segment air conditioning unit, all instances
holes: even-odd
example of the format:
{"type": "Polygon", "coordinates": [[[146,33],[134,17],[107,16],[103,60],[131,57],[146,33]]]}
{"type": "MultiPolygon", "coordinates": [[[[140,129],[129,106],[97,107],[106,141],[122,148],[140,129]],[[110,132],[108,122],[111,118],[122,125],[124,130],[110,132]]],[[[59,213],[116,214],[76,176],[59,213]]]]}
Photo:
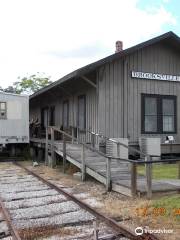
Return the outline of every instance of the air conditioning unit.
{"type": "MultiPolygon", "coordinates": [[[[109,140],[108,140],[106,144],[106,154],[114,157],[119,157],[123,159],[128,159],[128,148],[127,148],[123,146],[119,145],[119,149],[118,150],[117,145],[116,143],[109,140]]],[[[127,147],[128,145],[128,139],[126,138],[112,138],[112,140],[119,142],[126,145],[127,147]]]]}
{"type": "Polygon", "coordinates": [[[140,150],[144,153],[150,155],[161,156],[161,139],[156,137],[157,138],[153,137],[141,137],[140,139],[139,137],[139,142],[140,150]]]}

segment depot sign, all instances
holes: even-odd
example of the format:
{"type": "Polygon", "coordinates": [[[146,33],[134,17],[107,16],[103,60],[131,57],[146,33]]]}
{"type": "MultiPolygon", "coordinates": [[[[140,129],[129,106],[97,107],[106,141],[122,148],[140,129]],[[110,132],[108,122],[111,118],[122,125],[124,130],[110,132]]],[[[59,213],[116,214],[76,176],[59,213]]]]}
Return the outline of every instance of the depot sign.
{"type": "Polygon", "coordinates": [[[131,73],[131,77],[134,78],[147,79],[158,80],[173,81],[180,81],[180,76],[172,75],[163,74],[157,73],[152,73],[140,72],[132,71],[131,73]]]}

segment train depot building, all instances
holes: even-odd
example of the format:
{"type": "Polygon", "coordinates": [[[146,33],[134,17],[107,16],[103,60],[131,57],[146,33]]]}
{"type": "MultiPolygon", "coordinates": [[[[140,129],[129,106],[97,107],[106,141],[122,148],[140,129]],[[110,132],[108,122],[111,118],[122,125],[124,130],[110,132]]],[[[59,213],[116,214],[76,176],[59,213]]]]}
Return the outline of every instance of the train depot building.
{"type": "Polygon", "coordinates": [[[169,135],[175,137],[172,146],[172,151],[176,153],[180,153],[180,127],[179,125],[180,113],[179,109],[180,105],[180,38],[171,31],[160,36],[127,49],[118,49],[118,52],[112,55],[77,70],[67,75],[59,80],[35,93],[30,98],[30,119],[37,117],[41,124],[41,129],[45,129],[47,125],[53,125],[67,129],[80,127],[84,141],[88,142],[89,134],[82,129],[90,130],[111,138],[121,138],[128,139],[129,145],[139,147],[140,138],[156,137],[160,138],[161,146],[161,153],[169,153],[171,145],[167,143],[166,139],[169,135]]]}
{"type": "MultiPolygon", "coordinates": [[[[148,158],[154,161],[162,161],[162,154],[170,154],[172,163],[174,155],[180,153],[180,128],[179,124],[180,114],[180,38],[171,31],[160,36],[127,49],[123,51],[121,42],[117,43],[116,53],[79,69],[67,75],[30,96],[30,119],[36,119],[39,125],[31,135],[31,147],[39,152],[39,160],[45,152],[45,163],[54,166],[58,155],[63,159],[63,168],[65,172],[67,161],[78,167],[81,171],[81,176],[84,181],[86,173],[106,185],[107,190],[111,189],[129,196],[140,195],[146,192],[149,199],[153,192],[180,191],[180,179],[173,183],[169,180],[163,181],[152,180],[152,173],[151,162],[147,163],[148,158]],[[137,174],[137,163],[144,161],[146,168],[146,177],[137,174]],[[93,150],[89,149],[88,145],[93,146],[93,150]]],[[[180,178],[180,165],[178,178],[180,178]]]]}

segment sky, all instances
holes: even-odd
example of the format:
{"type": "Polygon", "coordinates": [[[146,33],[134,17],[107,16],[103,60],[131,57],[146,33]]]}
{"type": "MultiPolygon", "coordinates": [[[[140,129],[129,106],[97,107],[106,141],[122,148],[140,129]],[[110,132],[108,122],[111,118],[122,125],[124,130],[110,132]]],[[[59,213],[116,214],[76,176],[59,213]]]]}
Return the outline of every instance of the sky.
{"type": "Polygon", "coordinates": [[[180,0],[0,0],[0,86],[4,88],[17,81],[17,77],[25,77],[39,72],[51,77],[52,82],[57,80],[76,69],[114,53],[116,40],[123,40],[124,49],[164,33],[168,31],[172,31],[180,36],[180,0]]]}

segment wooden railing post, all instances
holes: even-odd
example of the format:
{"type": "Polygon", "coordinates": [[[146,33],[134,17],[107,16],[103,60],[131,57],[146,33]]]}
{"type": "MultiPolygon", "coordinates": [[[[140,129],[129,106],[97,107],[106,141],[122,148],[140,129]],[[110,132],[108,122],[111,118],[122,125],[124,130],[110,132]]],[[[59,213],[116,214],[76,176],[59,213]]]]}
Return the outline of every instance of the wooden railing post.
{"type": "Polygon", "coordinates": [[[79,127],[77,127],[77,142],[79,145],[79,127]]]}
{"type": "Polygon", "coordinates": [[[118,141],[117,146],[117,157],[120,157],[120,143],[118,141]]]}
{"type": "Polygon", "coordinates": [[[65,174],[66,162],[66,137],[63,133],[63,171],[65,174]]]}
{"type": "Polygon", "coordinates": [[[111,191],[111,158],[109,157],[107,158],[106,159],[106,189],[107,191],[111,191]]]}
{"type": "Polygon", "coordinates": [[[86,172],[85,159],[85,147],[83,143],[82,145],[81,160],[81,174],[82,176],[81,177],[83,182],[85,179],[86,172]]]}
{"type": "Polygon", "coordinates": [[[51,128],[51,162],[50,166],[53,167],[55,166],[55,159],[54,144],[54,130],[55,129],[51,128]]]}
{"type": "Polygon", "coordinates": [[[47,167],[48,163],[48,127],[46,127],[46,138],[45,151],[45,164],[47,167]]]}
{"type": "MultiPolygon", "coordinates": [[[[147,188],[147,199],[151,199],[152,197],[152,165],[151,163],[147,163],[146,166],[146,182],[147,186],[146,184],[147,188]]],[[[146,156],[145,159],[146,161],[150,161],[151,160],[150,156],[146,156]]]]}
{"type": "Polygon", "coordinates": [[[180,161],[178,161],[178,179],[180,179],[180,161]]]}
{"type": "Polygon", "coordinates": [[[136,197],[137,193],[137,164],[134,162],[132,162],[131,165],[131,194],[133,198],[136,197]]]}
{"type": "Polygon", "coordinates": [[[95,220],[97,219],[93,220],[93,224],[94,232],[93,230],[94,236],[93,240],[98,240],[99,238],[98,237],[98,233],[99,231],[97,227],[97,220],[95,220]]]}

